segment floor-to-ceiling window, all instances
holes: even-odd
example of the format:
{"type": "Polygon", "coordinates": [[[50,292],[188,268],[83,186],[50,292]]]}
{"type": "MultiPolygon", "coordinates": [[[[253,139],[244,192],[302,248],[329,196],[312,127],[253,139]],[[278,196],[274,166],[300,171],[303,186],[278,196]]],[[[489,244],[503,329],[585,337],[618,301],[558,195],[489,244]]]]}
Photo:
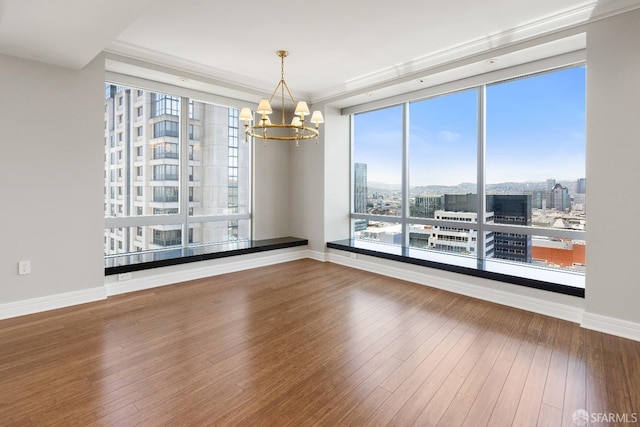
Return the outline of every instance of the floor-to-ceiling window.
{"type": "MultiPolygon", "coordinates": [[[[570,283],[584,286],[586,234],[585,123],[585,65],[579,65],[493,82],[353,115],[352,216],[352,235],[358,241],[397,245],[426,254],[439,255],[438,262],[472,259],[506,267],[511,275],[529,276],[554,272],[572,276],[570,283]]],[[[548,273],[544,280],[555,280],[548,273]]]]}
{"type": "Polygon", "coordinates": [[[187,98],[105,83],[105,184],[104,188],[105,204],[105,256],[193,245],[250,239],[250,144],[240,144],[238,134],[238,112],[236,108],[195,101],[187,98]]]}

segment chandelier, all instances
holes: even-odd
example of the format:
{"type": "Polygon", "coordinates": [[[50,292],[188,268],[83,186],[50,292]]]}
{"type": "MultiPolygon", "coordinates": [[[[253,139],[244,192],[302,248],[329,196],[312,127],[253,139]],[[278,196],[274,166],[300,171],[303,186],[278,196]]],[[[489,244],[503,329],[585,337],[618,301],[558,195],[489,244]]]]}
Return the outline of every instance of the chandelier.
{"type": "Polygon", "coordinates": [[[247,107],[242,108],[238,118],[244,120],[245,132],[245,141],[248,141],[248,136],[263,139],[265,147],[268,140],[295,141],[297,147],[300,140],[315,138],[318,144],[319,124],[324,122],[324,118],[319,110],[312,112],[309,122],[315,127],[307,126],[305,119],[310,113],[307,103],[303,101],[296,103],[284,78],[284,58],[288,55],[288,51],[280,50],[276,53],[281,59],[281,79],[272,94],[270,99],[262,98],[255,112],[260,115],[260,119],[254,124],[250,125],[254,118],[252,111],[247,107]],[[281,105],[281,123],[272,123],[268,116],[273,112],[271,103],[280,89],[281,105]],[[292,105],[296,106],[291,122],[285,121],[285,90],[292,105]]]}

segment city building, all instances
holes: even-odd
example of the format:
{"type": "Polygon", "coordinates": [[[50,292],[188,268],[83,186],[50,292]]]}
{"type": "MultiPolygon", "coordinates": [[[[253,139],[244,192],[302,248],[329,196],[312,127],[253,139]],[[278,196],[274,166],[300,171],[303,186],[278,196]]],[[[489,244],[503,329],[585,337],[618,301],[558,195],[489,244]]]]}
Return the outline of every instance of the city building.
{"type": "Polygon", "coordinates": [[[579,178],[577,182],[576,193],[579,194],[585,194],[586,192],[586,178],[579,178]]]}
{"type": "Polygon", "coordinates": [[[434,218],[435,211],[442,209],[442,196],[436,195],[420,195],[415,197],[415,201],[410,207],[410,216],[420,218],[434,218]]]}
{"type": "Polygon", "coordinates": [[[367,179],[367,165],[362,163],[354,163],[354,213],[367,213],[367,202],[368,198],[367,179]]]}
{"type": "MultiPolygon", "coordinates": [[[[428,238],[429,244],[429,248],[439,251],[448,252],[467,255],[476,253],[477,247],[477,231],[472,229],[466,228],[462,225],[457,226],[434,226],[432,232],[428,238]]],[[[435,219],[473,223],[477,222],[477,212],[436,210],[435,213],[435,219]]],[[[485,241],[486,253],[489,258],[493,252],[493,239],[491,235],[485,241]]]]}
{"type": "Polygon", "coordinates": [[[554,188],[556,185],[556,179],[552,178],[548,179],[547,180],[547,189],[546,187],[547,192],[551,192],[554,188]]]}
{"type": "MultiPolygon", "coordinates": [[[[478,202],[477,198],[477,194],[469,193],[465,194],[444,194],[444,210],[450,212],[477,212],[478,202]]],[[[486,209],[490,210],[489,205],[486,209]]]]}
{"type": "MultiPolygon", "coordinates": [[[[530,195],[487,195],[487,205],[493,212],[494,217],[493,220],[495,224],[504,224],[528,226],[532,225],[532,200],[530,195]]],[[[507,232],[494,232],[494,258],[527,263],[531,263],[532,257],[532,239],[530,235],[507,232]]]]}
{"type": "Polygon", "coordinates": [[[531,200],[532,208],[541,209],[545,209],[547,206],[548,197],[549,191],[537,190],[535,191],[531,191],[530,196],[531,194],[531,200]]]}
{"type": "Polygon", "coordinates": [[[571,207],[571,202],[569,192],[567,188],[558,183],[559,184],[555,184],[549,194],[549,199],[548,208],[555,209],[561,212],[566,212],[570,211],[571,207]]]}
{"type": "MultiPolygon", "coordinates": [[[[180,194],[179,190],[181,149],[179,136],[180,97],[171,96],[107,83],[105,87],[105,217],[122,217],[178,214],[180,210],[180,194]]],[[[237,109],[192,101],[189,105],[187,177],[188,183],[187,205],[188,215],[193,217],[210,215],[215,212],[238,213],[239,207],[245,205],[248,183],[239,170],[248,168],[249,153],[247,145],[239,145],[237,109]]],[[[110,255],[161,249],[182,245],[182,224],[164,224],[158,225],[105,229],[105,255],[110,255]]],[[[225,221],[191,222],[188,227],[188,244],[202,244],[249,238],[249,221],[225,221]]]]}
{"type": "Polygon", "coordinates": [[[580,270],[584,268],[586,260],[586,246],[584,241],[572,241],[568,239],[554,239],[538,237],[533,239],[532,254],[533,260],[541,260],[545,266],[551,266],[559,268],[571,268],[580,270]]]}

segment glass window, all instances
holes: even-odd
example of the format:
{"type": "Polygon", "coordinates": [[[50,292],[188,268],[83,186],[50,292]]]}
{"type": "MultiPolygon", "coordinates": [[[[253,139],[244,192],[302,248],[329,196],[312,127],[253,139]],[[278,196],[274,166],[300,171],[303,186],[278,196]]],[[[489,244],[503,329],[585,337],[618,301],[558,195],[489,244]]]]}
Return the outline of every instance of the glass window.
{"type": "Polygon", "coordinates": [[[204,244],[249,238],[250,162],[250,144],[238,141],[238,109],[192,101],[183,104],[180,97],[137,90],[105,83],[105,134],[103,139],[105,168],[105,255],[152,250],[183,245],[204,244]],[[116,114],[116,108],[126,123],[132,123],[130,115],[136,115],[137,119],[132,135],[109,126],[116,114]],[[142,225],[129,229],[128,217],[148,216],[142,225]],[[188,120],[189,135],[182,135],[180,131],[181,120],[188,120]],[[144,117],[141,105],[151,105],[151,117],[144,117]],[[188,171],[188,179],[180,180],[180,170],[188,171]],[[181,234],[185,222],[190,232],[186,237],[181,234]],[[163,222],[170,221],[170,225],[157,224],[160,215],[163,222]],[[188,219],[181,215],[183,208],[189,212],[188,219]],[[117,107],[119,98],[127,108],[117,107]],[[149,147],[149,156],[145,156],[145,147],[149,147]],[[182,111],[183,105],[188,106],[189,111],[182,111]],[[188,155],[180,156],[183,148],[188,155]],[[113,144],[117,134],[119,144],[113,144]],[[143,131],[146,125],[151,132],[143,131]],[[216,220],[216,215],[225,216],[216,220]]]}
{"type": "Polygon", "coordinates": [[[151,95],[152,117],[157,117],[163,115],[179,116],[180,108],[180,98],[163,94],[156,93],[152,93],[151,95]]]}
{"type": "Polygon", "coordinates": [[[397,216],[401,215],[402,153],[403,140],[402,125],[402,106],[392,107],[355,115],[354,122],[354,212],[376,215],[397,216]]]}
{"type": "Polygon", "coordinates": [[[189,179],[193,182],[190,195],[190,208],[193,216],[237,214],[246,214],[249,210],[249,177],[250,157],[249,144],[244,142],[240,143],[237,135],[238,121],[238,109],[194,101],[192,104],[193,116],[200,119],[190,119],[198,137],[198,141],[189,141],[192,155],[189,162],[189,179]]]}
{"type": "Polygon", "coordinates": [[[165,136],[177,138],[179,135],[179,123],[174,121],[165,121],[167,120],[155,123],[153,129],[154,129],[154,133],[153,137],[156,138],[165,137],[165,136]]]}
{"type": "Polygon", "coordinates": [[[163,249],[180,245],[181,224],[172,224],[170,225],[155,225],[115,228],[109,228],[105,229],[105,255],[115,255],[145,251],[163,249]]]}
{"type": "Polygon", "coordinates": [[[585,164],[585,66],[577,66],[518,78],[374,111],[353,115],[353,238],[408,246],[422,253],[445,252],[518,267],[523,277],[530,277],[531,271],[522,269],[522,264],[583,274],[585,265],[586,195],[585,164]],[[409,109],[406,130],[402,118],[402,108],[409,109]],[[408,183],[404,188],[401,177],[406,170],[408,183]],[[408,136],[407,141],[402,141],[403,129],[408,136]],[[381,216],[396,217],[386,222],[381,216]]]}
{"type": "Polygon", "coordinates": [[[176,143],[170,143],[166,142],[164,143],[156,143],[152,144],[153,150],[153,156],[154,160],[161,159],[179,159],[179,145],[176,143]]]}
{"type": "Polygon", "coordinates": [[[162,187],[153,187],[153,202],[166,203],[177,203],[179,200],[179,191],[178,187],[160,186],[162,187]]]}
{"type": "MultiPolygon", "coordinates": [[[[581,66],[504,82],[487,86],[486,94],[486,165],[487,223],[567,230],[586,230],[585,129],[585,86],[586,68],[581,66]]],[[[571,269],[573,263],[559,262],[550,247],[565,247],[566,257],[572,258],[573,247],[578,252],[584,252],[584,242],[575,242],[571,238],[549,236],[545,238],[529,234],[497,233],[494,239],[494,258],[571,269]]],[[[583,256],[575,264],[584,264],[583,256]]]]}
{"type": "MultiPolygon", "coordinates": [[[[436,211],[441,216],[448,216],[455,220],[454,215],[447,215],[446,212],[476,212],[477,183],[478,90],[474,89],[433,98],[410,104],[409,189],[409,216],[417,218],[436,218],[436,211]]],[[[478,222],[475,217],[472,222],[478,222]]]]}

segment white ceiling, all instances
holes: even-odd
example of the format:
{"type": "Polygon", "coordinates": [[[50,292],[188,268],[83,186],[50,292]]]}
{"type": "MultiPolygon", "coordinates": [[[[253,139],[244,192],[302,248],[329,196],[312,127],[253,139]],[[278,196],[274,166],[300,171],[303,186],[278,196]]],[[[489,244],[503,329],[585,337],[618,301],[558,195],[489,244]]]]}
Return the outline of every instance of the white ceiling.
{"type": "Polygon", "coordinates": [[[251,95],[270,93],[280,78],[280,64],[275,52],[283,48],[291,53],[285,60],[285,79],[296,96],[316,102],[366,96],[386,85],[417,80],[438,65],[471,56],[619,12],[640,7],[640,0],[484,0],[442,1],[424,0],[366,1],[327,0],[312,3],[286,0],[227,2],[207,0],[0,0],[0,53],[41,61],[76,69],[82,68],[103,50],[108,53],[107,69],[127,74],[144,74],[141,62],[155,64],[157,77],[166,83],[226,88],[231,96],[239,89],[251,95]]]}

